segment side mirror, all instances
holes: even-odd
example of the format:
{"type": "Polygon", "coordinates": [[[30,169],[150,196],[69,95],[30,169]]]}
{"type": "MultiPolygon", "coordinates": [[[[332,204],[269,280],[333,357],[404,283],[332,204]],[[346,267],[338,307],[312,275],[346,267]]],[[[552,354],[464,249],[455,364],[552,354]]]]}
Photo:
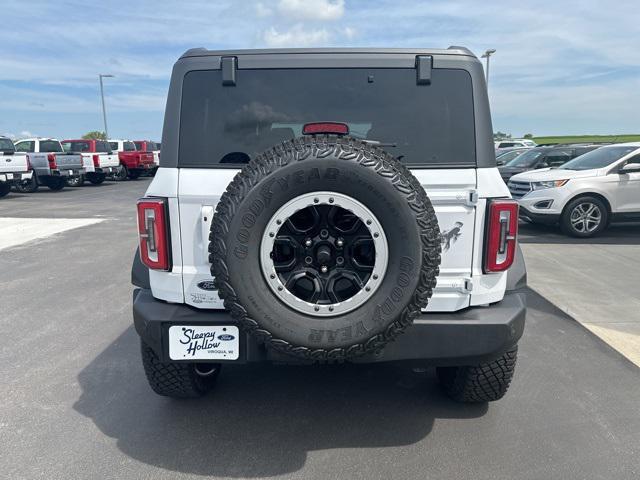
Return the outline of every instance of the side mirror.
{"type": "Polygon", "coordinates": [[[627,163],[627,164],[621,167],[619,171],[620,174],[625,174],[637,172],[640,172],[640,163],[627,163]]]}

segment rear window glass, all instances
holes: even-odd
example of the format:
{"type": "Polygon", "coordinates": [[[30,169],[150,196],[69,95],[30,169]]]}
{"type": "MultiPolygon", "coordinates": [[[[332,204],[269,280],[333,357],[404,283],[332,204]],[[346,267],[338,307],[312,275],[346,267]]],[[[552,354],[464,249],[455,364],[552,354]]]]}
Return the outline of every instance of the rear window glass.
{"type": "Polygon", "coordinates": [[[83,142],[77,141],[79,142],[62,142],[62,147],[65,152],[87,152],[91,150],[90,146],[90,142],[83,142]]]}
{"type": "Polygon", "coordinates": [[[352,136],[380,144],[392,155],[410,166],[475,166],[475,137],[471,78],[465,70],[433,69],[431,85],[417,85],[415,69],[284,69],[264,70],[238,70],[236,86],[222,86],[221,70],[191,71],[184,78],[181,113],[179,165],[189,167],[240,166],[263,151],[283,141],[300,136],[305,122],[334,121],[348,124],[352,136]]]}
{"type": "Polygon", "coordinates": [[[41,140],[40,143],[39,148],[40,152],[51,152],[55,153],[59,152],[63,152],[60,142],[56,141],[46,140],[41,140]]]}
{"type": "Polygon", "coordinates": [[[126,151],[136,151],[136,146],[133,142],[127,141],[129,142],[123,142],[123,150],[126,151]]]}
{"type": "Polygon", "coordinates": [[[109,144],[105,141],[96,141],[96,152],[109,152],[111,149],[109,144]]]}
{"type": "Polygon", "coordinates": [[[13,142],[10,139],[0,138],[0,151],[14,151],[15,149],[13,142]]]}
{"type": "Polygon", "coordinates": [[[144,142],[134,142],[136,149],[142,151],[144,150],[144,142]]]}

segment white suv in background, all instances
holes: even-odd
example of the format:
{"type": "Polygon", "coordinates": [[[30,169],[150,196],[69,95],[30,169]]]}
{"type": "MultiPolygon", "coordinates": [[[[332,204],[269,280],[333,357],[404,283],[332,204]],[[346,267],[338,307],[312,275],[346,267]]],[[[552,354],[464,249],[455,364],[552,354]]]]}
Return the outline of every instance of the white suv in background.
{"type": "Polygon", "coordinates": [[[579,237],[590,237],[599,233],[611,222],[640,221],[640,142],[604,146],[587,153],[565,164],[560,169],[549,168],[521,173],[512,177],[508,183],[512,196],[520,203],[520,217],[534,223],[559,224],[567,234],[579,237]]]}
{"type": "Polygon", "coordinates": [[[538,146],[533,140],[525,139],[505,139],[507,140],[496,141],[494,142],[495,146],[495,149],[500,149],[518,147],[532,148],[538,146]]]}

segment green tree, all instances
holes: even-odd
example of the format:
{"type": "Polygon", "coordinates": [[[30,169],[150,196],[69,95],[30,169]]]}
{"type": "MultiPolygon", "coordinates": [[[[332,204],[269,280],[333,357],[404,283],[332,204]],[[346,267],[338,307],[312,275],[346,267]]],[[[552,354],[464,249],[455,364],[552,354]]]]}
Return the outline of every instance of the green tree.
{"type": "Polygon", "coordinates": [[[533,134],[529,133],[526,133],[523,138],[527,139],[531,139],[533,138],[533,134]]]}
{"type": "Polygon", "coordinates": [[[82,139],[101,140],[106,140],[106,136],[104,132],[100,131],[90,131],[82,136],[82,139]]]}

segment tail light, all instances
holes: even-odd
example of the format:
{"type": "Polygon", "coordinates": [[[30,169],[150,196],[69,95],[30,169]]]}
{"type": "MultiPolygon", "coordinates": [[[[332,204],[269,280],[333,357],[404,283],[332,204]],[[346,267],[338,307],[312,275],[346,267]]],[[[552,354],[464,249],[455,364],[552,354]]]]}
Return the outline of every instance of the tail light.
{"type": "Polygon", "coordinates": [[[518,226],[518,205],[516,201],[508,199],[491,200],[488,207],[488,216],[486,232],[485,248],[484,269],[484,273],[499,272],[507,270],[513,263],[515,257],[517,232],[518,226]]]}
{"type": "Polygon", "coordinates": [[[47,159],[49,164],[49,168],[52,170],[56,170],[58,167],[56,161],[56,155],[52,153],[51,153],[47,155],[47,159]]]}
{"type": "Polygon", "coordinates": [[[26,155],[27,171],[31,171],[32,169],[32,165],[31,163],[28,155],[26,155]]]}
{"type": "Polygon", "coordinates": [[[100,167],[99,155],[93,155],[93,163],[94,167],[100,167]]]}
{"type": "Polygon", "coordinates": [[[140,245],[140,256],[143,263],[151,269],[167,271],[171,269],[168,215],[167,200],[162,198],[143,198],[137,201],[138,226],[140,245]]]}

